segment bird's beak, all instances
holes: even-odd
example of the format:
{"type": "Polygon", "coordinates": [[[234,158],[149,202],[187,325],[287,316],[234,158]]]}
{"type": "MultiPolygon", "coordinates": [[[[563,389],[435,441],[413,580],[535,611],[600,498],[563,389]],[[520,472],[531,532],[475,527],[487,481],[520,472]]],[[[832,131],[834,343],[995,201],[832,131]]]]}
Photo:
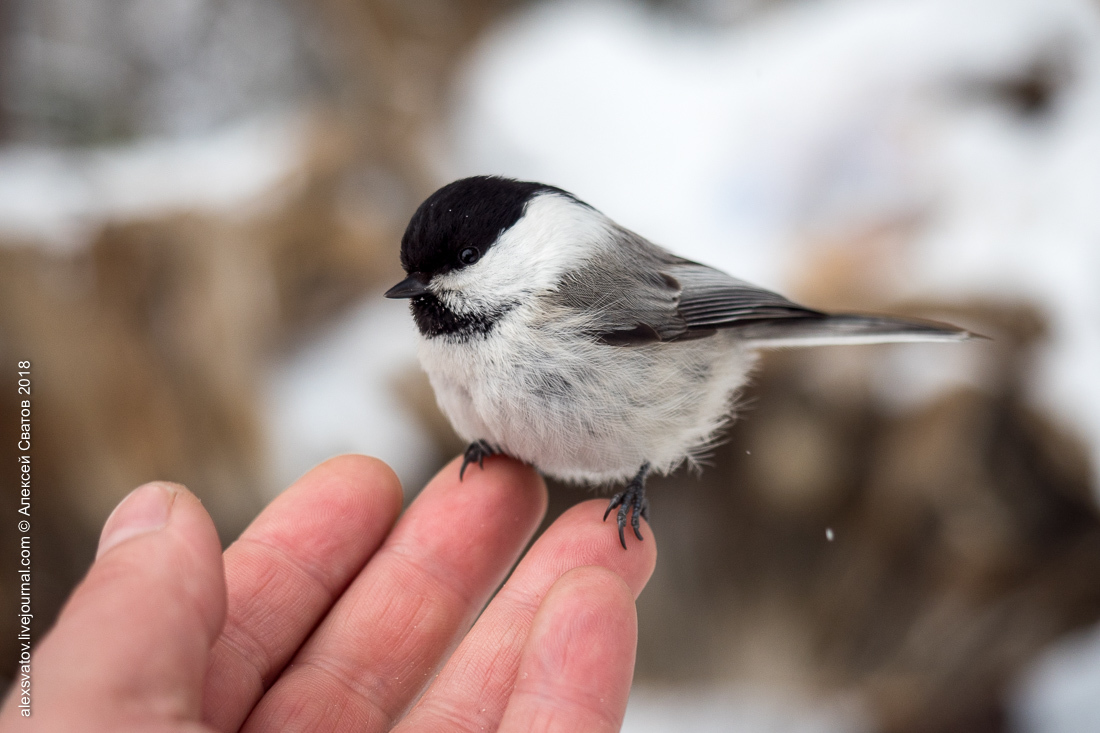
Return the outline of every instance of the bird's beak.
{"type": "Polygon", "coordinates": [[[411,275],[385,292],[384,297],[393,299],[410,298],[430,293],[430,291],[427,287],[427,276],[421,273],[412,273],[411,275]]]}

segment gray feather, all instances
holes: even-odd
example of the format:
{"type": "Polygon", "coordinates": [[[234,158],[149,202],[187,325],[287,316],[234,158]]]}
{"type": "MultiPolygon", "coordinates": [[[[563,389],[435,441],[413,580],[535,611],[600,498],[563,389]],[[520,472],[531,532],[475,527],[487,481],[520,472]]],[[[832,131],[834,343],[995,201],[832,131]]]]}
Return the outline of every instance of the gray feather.
{"type": "Polygon", "coordinates": [[[678,257],[619,226],[613,232],[617,242],[562,279],[553,297],[561,306],[586,315],[595,339],[608,344],[625,346],[703,338],[715,334],[719,329],[734,331],[747,342],[760,347],[775,347],[922,341],[959,341],[971,337],[968,332],[946,324],[860,314],[829,314],[801,306],[776,293],[741,281],[713,268],[678,257]]]}
{"type": "Polygon", "coordinates": [[[827,314],[822,317],[810,319],[791,319],[784,321],[763,321],[747,324],[738,330],[738,335],[751,345],[771,348],[828,345],[890,343],[909,342],[962,341],[974,337],[969,332],[947,324],[909,319],[857,314],[827,314]]]}

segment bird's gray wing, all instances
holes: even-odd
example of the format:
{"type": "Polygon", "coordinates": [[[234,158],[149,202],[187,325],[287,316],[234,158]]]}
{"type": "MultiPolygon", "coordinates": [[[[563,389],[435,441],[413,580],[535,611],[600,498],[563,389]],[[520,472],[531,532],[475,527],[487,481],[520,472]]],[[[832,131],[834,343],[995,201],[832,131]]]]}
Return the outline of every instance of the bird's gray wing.
{"type": "Polygon", "coordinates": [[[732,277],[716,269],[693,262],[685,261],[668,265],[664,271],[680,285],[676,309],[688,331],[708,330],[741,327],[754,323],[803,319],[819,320],[826,314],[799,305],[778,294],[732,277]]]}
{"type": "Polygon", "coordinates": [[[564,307],[585,315],[586,328],[602,343],[625,346],[703,338],[714,334],[719,330],[735,330],[744,340],[760,347],[907,341],[962,340],[969,336],[968,332],[943,324],[861,314],[829,314],[801,306],[778,294],[737,279],[711,267],[674,256],[631,232],[620,230],[620,246],[585,263],[584,267],[563,277],[555,295],[564,307]]]}

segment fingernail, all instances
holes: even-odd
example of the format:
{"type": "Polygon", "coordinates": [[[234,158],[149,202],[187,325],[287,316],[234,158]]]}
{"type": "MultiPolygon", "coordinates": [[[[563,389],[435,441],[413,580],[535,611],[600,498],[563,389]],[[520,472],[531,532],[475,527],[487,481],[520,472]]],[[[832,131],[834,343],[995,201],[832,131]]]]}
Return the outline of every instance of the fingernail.
{"type": "Polygon", "coordinates": [[[105,523],[97,552],[97,559],[113,547],[126,540],[138,535],[158,530],[166,526],[171,506],[175,497],[175,492],[162,483],[150,483],[139,487],[130,493],[114,510],[105,523]]]}

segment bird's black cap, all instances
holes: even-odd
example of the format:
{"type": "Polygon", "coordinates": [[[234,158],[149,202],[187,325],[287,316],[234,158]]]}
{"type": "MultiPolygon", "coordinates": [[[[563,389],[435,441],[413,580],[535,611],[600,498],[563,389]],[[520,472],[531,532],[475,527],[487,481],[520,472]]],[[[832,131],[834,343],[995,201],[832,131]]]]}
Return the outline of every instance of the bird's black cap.
{"type": "Polygon", "coordinates": [[[493,176],[477,176],[458,180],[439,189],[422,203],[412,217],[401,241],[401,263],[408,274],[416,273],[429,277],[463,267],[465,263],[459,258],[463,251],[472,247],[476,249],[478,258],[484,255],[500,235],[520,219],[528,201],[539,193],[552,192],[569,195],[559,189],[538,183],[493,176]]]}

